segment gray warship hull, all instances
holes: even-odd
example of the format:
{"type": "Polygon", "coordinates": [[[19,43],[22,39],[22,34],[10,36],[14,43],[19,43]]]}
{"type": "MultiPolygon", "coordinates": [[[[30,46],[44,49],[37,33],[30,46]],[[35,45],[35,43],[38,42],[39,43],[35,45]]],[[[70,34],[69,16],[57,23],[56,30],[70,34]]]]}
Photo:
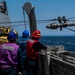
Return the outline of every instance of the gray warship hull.
{"type": "Polygon", "coordinates": [[[65,48],[62,46],[48,46],[47,50],[47,54],[48,64],[50,75],[75,75],[75,53],[73,52],[71,52],[63,49],[65,48]]]}

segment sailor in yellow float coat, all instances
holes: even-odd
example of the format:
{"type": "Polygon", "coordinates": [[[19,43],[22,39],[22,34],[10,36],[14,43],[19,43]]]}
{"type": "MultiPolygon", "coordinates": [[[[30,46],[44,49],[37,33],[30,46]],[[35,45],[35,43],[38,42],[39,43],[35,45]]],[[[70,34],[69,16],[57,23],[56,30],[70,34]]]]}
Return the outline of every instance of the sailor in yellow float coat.
{"type": "Polygon", "coordinates": [[[8,42],[7,38],[7,34],[10,32],[10,28],[4,28],[3,33],[2,37],[1,35],[0,38],[0,44],[7,43],[8,42]]]}
{"type": "MultiPolygon", "coordinates": [[[[3,33],[2,37],[1,35],[0,38],[0,44],[7,43],[8,43],[7,36],[7,34],[12,30],[9,28],[4,28],[3,33]]],[[[17,35],[18,38],[18,32],[15,30],[12,31],[17,35]]]]}

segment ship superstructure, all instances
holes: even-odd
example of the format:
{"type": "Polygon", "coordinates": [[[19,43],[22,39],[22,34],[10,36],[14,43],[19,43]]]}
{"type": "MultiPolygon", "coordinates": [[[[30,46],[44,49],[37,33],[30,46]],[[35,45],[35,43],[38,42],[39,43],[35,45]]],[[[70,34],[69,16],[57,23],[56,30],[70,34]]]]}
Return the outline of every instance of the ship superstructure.
{"type": "Polygon", "coordinates": [[[7,22],[10,22],[10,18],[8,14],[7,5],[6,7],[6,2],[7,1],[4,0],[0,1],[0,26],[10,26],[11,24],[7,22]]]}

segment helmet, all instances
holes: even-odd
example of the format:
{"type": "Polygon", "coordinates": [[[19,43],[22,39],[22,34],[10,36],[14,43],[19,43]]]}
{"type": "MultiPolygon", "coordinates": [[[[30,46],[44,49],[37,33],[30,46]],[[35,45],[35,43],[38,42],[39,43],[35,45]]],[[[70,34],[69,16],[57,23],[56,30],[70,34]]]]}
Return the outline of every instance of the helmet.
{"type": "Polygon", "coordinates": [[[4,28],[3,32],[4,30],[4,34],[8,34],[10,32],[10,28],[4,28]]]}
{"type": "Polygon", "coordinates": [[[16,35],[18,39],[18,32],[15,30],[12,31],[16,34],[16,35]]]}
{"type": "Polygon", "coordinates": [[[28,30],[24,30],[22,34],[23,37],[28,37],[29,35],[29,34],[28,30]]]}
{"type": "Polygon", "coordinates": [[[12,31],[17,35],[18,35],[18,32],[15,30],[12,31]]]}
{"type": "Polygon", "coordinates": [[[16,34],[12,31],[10,31],[7,36],[8,41],[9,40],[13,40],[16,39],[16,34]]]}
{"type": "Polygon", "coordinates": [[[35,30],[32,34],[31,36],[35,38],[41,38],[41,34],[39,30],[35,30]]]}

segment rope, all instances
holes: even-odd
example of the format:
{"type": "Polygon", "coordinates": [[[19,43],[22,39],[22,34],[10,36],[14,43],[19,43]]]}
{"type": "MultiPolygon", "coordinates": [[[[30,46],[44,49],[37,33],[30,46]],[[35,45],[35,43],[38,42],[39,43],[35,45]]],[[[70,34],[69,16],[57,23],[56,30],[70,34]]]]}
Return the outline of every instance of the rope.
{"type": "Polygon", "coordinates": [[[25,17],[25,13],[23,8],[23,13],[24,21],[25,29],[26,31],[26,26],[25,17]]]}
{"type": "Polygon", "coordinates": [[[69,30],[75,32],[75,30],[68,28],[64,28],[69,30]]]}

